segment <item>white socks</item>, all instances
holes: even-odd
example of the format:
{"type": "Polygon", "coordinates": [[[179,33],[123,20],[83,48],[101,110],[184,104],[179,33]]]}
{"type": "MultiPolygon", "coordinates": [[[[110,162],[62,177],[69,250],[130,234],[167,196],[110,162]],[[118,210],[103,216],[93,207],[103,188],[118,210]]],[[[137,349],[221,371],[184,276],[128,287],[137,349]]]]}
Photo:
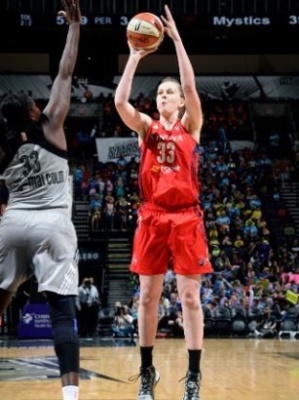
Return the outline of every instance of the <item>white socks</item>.
{"type": "Polygon", "coordinates": [[[63,400],[78,400],[79,398],[79,386],[69,385],[67,386],[62,387],[63,400]]]}

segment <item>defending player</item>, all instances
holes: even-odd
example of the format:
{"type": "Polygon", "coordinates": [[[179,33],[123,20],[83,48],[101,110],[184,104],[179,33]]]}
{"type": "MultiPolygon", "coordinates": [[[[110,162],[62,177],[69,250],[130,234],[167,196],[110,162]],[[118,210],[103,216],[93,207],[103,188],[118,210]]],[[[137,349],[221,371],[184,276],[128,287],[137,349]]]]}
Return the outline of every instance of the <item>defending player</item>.
{"type": "Polygon", "coordinates": [[[55,352],[58,358],[61,377],[63,400],[78,400],[79,386],[79,344],[76,319],[75,300],[78,290],[77,239],[71,216],[70,208],[72,199],[70,194],[66,139],[63,128],[70,104],[72,74],[74,70],[77,57],[80,32],[80,9],[78,0],[62,0],[64,10],[59,12],[69,23],[68,32],[57,75],[53,84],[48,104],[42,113],[31,97],[23,94],[6,95],[1,105],[1,112],[7,123],[7,133],[0,136],[0,171],[9,190],[9,199],[7,208],[1,221],[0,234],[0,315],[4,312],[19,285],[35,273],[38,283],[38,291],[45,293],[49,306],[53,332],[55,352]]]}

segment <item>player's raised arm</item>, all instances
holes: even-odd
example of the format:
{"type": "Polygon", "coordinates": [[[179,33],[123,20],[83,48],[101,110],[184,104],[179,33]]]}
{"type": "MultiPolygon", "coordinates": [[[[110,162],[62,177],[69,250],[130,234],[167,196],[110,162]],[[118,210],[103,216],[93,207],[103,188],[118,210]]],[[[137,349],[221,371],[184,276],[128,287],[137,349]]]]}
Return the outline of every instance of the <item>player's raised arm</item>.
{"type": "Polygon", "coordinates": [[[118,112],[122,120],[129,128],[138,133],[138,134],[141,139],[144,137],[147,127],[151,123],[151,118],[147,115],[138,111],[134,108],[130,102],[130,97],[132,88],[133,80],[136,70],[141,59],[147,55],[155,51],[155,49],[148,50],[144,49],[135,49],[128,41],[128,44],[130,51],[129,57],[115,93],[115,105],[118,112]]]}
{"type": "Polygon", "coordinates": [[[69,24],[67,38],[61,59],[59,64],[58,73],[54,81],[51,92],[49,102],[44,111],[44,113],[49,117],[49,129],[45,128],[45,133],[47,136],[52,135],[61,135],[61,131],[70,106],[71,91],[72,77],[77,58],[80,33],[80,24],[81,16],[79,0],[62,0],[63,10],[59,11],[59,15],[63,16],[69,24]]]}
{"type": "Polygon", "coordinates": [[[201,104],[199,96],[197,91],[194,70],[179,33],[169,7],[166,4],[165,9],[165,16],[162,15],[161,18],[165,25],[165,32],[173,41],[175,48],[179,67],[180,79],[181,84],[185,99],[185,109],[186,111],[182,119],[182,123],[192,135],[196,141],[199,141],[199,136],[203,121],[201,104]]]}

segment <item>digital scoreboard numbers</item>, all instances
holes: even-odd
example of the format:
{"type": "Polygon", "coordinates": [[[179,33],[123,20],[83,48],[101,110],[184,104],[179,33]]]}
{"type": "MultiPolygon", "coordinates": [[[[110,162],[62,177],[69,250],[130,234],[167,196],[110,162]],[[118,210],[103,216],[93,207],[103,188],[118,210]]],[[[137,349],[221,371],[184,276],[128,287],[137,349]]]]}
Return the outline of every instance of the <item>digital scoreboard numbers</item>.
{"type": "MultiPolygon", "coordinates": [[[[61,16],[54,14],[45,14],[24,13],[20,14],[16,14],[10,15],[6,21],[6,25],[13,27],[32,28],[54,28],[64,26],[68,24],[66,20],[61,16]]],[[[82,15],[81,20],[81,26],[86,27],[94,28],[98,27],[117,28],[126,27],[131,16],[100,15],[82,15]]]]}

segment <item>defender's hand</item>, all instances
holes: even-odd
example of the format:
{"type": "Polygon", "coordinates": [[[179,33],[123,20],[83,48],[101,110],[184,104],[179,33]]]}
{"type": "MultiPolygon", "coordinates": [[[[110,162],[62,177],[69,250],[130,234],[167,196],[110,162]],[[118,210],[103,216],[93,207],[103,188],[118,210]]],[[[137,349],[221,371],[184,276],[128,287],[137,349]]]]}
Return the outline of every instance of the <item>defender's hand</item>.
{"type": "Polygon", "coordinates": [[[81,13],[80,9],[79,0],[61,0],[62,5],[64,9],[64,10],[59,11],[59,15],[64,17],[69,23],[76,22],[80,22],[81,18],[81,13]]]}

